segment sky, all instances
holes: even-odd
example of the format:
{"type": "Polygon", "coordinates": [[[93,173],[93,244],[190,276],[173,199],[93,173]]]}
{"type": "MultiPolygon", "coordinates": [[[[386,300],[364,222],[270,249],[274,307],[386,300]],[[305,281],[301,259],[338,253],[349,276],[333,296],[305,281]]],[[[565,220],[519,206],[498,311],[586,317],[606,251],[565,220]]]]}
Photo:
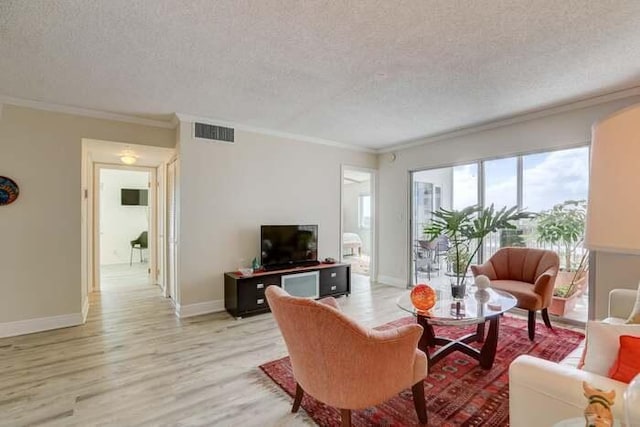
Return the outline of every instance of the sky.
{"type": "MultiPolygon", "coordinates": [[[[566,200],[587,199],[589,154],[588,146],[579,148],[529,155],[523,157],[523,208],[538,213],[566,200]]],[[[515,205],[517,201],[517,159],[513,158],[485,161],[486,205],[493,203],[496,208],[515,205]]],[[[458,209],[477,203],[477,164],[473,164],[453,167],[453,198],[454,208],[458,209]]]]}

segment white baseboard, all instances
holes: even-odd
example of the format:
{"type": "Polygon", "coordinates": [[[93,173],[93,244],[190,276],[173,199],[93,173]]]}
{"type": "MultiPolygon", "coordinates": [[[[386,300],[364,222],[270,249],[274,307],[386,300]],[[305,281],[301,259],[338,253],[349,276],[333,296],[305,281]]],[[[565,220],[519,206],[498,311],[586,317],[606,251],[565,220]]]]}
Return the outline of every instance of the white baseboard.
{"type": "Polygon", "coordinates": [[[86,295],[82,306],[82,322],[83,324],[86,323],[87,318],[90,306],[89,301],[89,299],[86,295]]]}
{"type": "Polygon", "coordinates": [[[378,275],[377,280],[380,283],[386,284],[391,286],[398,287],[404,289],[406,289],[408,284],[406,280],[393,277],[390,276],[378,275]]]}
{"type": "Polygon", "coordinates": [[[176,314],[179,318],[183,318],[196,316],[206,314],[224,311],[225,309],[224,304],[224,300],[213,300],[199,303],[183,305],[175,303],[176,310],[176,314]]]}
{"type": "Polygon", "coordinates": [[[15,336],[40,332],[55,329],[81,325],[83,324],[83,313],[73,313],[71,314],[67,314],[55,316],[0,323],[0,338],[10,337],[15,336]]]}

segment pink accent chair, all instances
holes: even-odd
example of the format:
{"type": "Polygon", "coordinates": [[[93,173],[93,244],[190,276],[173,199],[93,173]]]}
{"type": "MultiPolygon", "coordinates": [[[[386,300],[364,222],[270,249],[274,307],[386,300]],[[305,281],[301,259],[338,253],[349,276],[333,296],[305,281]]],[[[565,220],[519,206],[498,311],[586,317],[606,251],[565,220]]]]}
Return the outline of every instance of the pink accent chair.
{"type": "Polygon", "coordinates": [[[540,309],[544,323],[548,328],[552,328],[547,309],[551,302],[555,281],[559,268],[559,257],[554,251],[519,247],[506,247],[498,250],[488,261],[481,265],[470,266],[474,276],[487,275],[491,281],[491,287],[505,291],[515,296],[518,302],[517,307],[528,310],[528,327],[529,339],[533,341],[535,337],[536,313],[540,309]]]}
{"type": "Polygon", "coordinates": [[[362,409],[384,402],[408,387],[412,387],[414,404],[420,423],[426,425],[427,418],[423,379],[427,376],[427,359],[425,354],[416,347],[424,329],[416,323],[384,331],[362,327],[341,312],[335,299],[330,297],[317,301],[292,296],[277,286],[271,285],[266,290],[267,300],[281,331],[288,350],[297,386],[292,412],[297,412],[305,392],[322,402],[341,410],[342,426],[351,426],[351,410],[362,409]]]}

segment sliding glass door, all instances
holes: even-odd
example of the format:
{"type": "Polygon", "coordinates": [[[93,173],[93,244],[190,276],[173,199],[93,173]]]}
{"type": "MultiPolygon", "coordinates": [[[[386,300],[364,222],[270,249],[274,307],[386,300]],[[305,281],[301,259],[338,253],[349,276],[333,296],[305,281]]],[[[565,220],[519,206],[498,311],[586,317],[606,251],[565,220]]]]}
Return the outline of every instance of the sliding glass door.
{"type": "MultiPolygon", "coordinates": [[[[583,224],[588,187],[589,147],[577,148],[479,161],[464,165],[411,172],[411,274],[413,283],[447,281],[442,276],[446,273],[448,243],[444,237],[430,242],[424,232],[433,217],[433,212],[441,208],[458,210],[468,206],[479,205],[485,207],[493,205],[495,209],[509,208],[513,206],[536,213],[536,218],[521,221],[515,230],[503,230],[487,237],[475,262],[481,262],[487,259],[501,247],[518,246],[550,249],[556,251],[561,258],[561,269],[572,271],[581,268],[586,271],[587,253],[582,247],[583,224]],[[574,220],[570,225],[575,228],[577,234],[570,244],[555,237],[550,227],[565,227],[554,222],[565,220],[574,220]]],[[[587,319],[586,296],[583,296],[572,311],[560,315],[582,321],[587,319]]],[[[586,273],[580,277],[579,294],[587,295],[586,273]]],[[[562,278],[558,283],[564,283],[562,278]]]]}
{"type": "Polygon", "coordinates": [[[431,241],[427,238],[425,230],[429,225],[433,217],[433,213],[441,208],[449,209],[478,204],[478,170],[477,163],[473,164],[421,171],[411,173],[411,267],[412,283],[415,284],[427,281],[444,280],[444,274],[447,269],[446,255],[449,246],[448,241],[444,236],[431,241]]]}

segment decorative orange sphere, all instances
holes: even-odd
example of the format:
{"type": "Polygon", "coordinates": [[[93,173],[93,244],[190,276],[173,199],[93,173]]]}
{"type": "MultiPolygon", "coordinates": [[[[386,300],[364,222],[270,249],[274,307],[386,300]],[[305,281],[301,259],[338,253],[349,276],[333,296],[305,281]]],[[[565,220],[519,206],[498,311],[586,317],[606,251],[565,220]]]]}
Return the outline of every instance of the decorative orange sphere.
{"type": "Polygon", "coordinates": [[[417,284],[412,290],[410,295],[412,303],[417,309],[422,311],[426,311],[430,309],[435,305],[436,301],[436,293],[434,289],[429,286],[425,284],[417,284]]]}

